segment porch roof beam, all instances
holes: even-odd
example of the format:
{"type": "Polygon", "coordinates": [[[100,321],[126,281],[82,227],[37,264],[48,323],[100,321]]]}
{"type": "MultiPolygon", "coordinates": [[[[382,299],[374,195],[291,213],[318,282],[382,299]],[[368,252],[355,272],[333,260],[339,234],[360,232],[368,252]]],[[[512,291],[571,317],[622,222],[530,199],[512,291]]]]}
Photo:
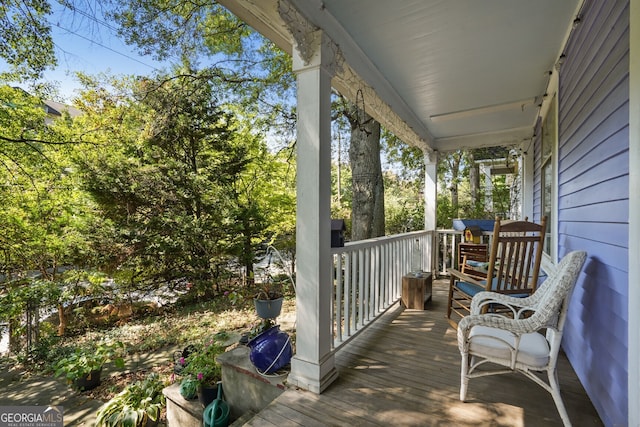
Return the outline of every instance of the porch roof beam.
{"type": "Polygon", "coordinates": [[[364,85],[368,86],[373,89],[366,95],[371,98],[371,103],[365,98],[365,105],[371,109],[370,114],[406,142],[430,152],[433,141],[433,136],[384,76],[355,42],[349,34],[333,15],[323,6],[321,0],[290,0],[293,5],[314,25],[324,30],[340,48],[346,63],[353,71],[344,70],[334,77],[333,84],[339,92],[345,95],[351,94],[350,100],[355,101],[355,92],[364,85]],[[389,119],[389,114],[397,115],[401,122],[395,124],[393,118],[389,119]],[[380,102],[386,104],[386,111],[380,111],[380,102]],[[353,76],[358,76],[361,81],[353,81],[353,76]]]}
{"type": "Polygon", "coordinates": [[[332,80],[332,86],[352,102],[356,103],[356,98],[361,90],[366,111],[401,140],[426,152],[432,152],[434,139],[430,132],[392,86],[382,75],[376,66],[368,58],[334,17],[322,6],[322,1],[279,0],[219,0],[219,3],[273,42],[286,52],[292,54],[294,40],[285,21],[278,10],[292,5],[307,20],[307,24],[323,30],[339,48],[343,59],[341,69],[337,70],[332,80]]]}
{"type": "Polygon", "coordinates": [[[528,126],[504,131],[469,135],[464,135],[452,137],[436,139],[432,147],[439,152],[443,152],[454,151],[460,149],[471,149],[487,147],[502,146],[509,146],[526,147],[531,142],[532,136],[532,128],[528,126]]]}

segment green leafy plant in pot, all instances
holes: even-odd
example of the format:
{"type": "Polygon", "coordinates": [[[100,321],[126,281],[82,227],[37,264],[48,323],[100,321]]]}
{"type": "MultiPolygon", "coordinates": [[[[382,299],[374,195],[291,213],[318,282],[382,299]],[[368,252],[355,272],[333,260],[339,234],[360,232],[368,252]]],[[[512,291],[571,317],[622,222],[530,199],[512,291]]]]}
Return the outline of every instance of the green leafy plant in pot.
{"type": "Polygon", "coordinates": [[[179,391],[182,397],[186,400],[192,400],[197,397],[197,393],[199,382],[194,378],[189,376],[182,379],[180,386],[179,391]]]}
{"type": "Polygon", "coordinates": [[[77,389],[81,391],[90,390],[100,384],[100,377],[102,369],[107,363],[113,362],[118,369],[124,368],[124,360],[122,356],[125,354],[124,346],[120,341],[114,342],[103,342],[99,343],[95,346],[91,346],[84,348],[78,348],[72,353],[56,362],[54,366],[56,376],[65,376],[68,382],[72,384],[77,389]]]}
{"type": "Polygon", "coordinates": [[[165,405],[165,398],[162,392],[165,385],[160,379],[157,374],[153,373],[143,380],[135,382],[129,385],[122,391],[106,403],[98,410],[96,418],[96,426],[101,427],[122,427],[126,426],[137,427],[149,427],[157,424],[162,409],[165,405]]]}
{"type": "Polygon", "coordinates": [[[217,355],[224,352],[224,347],[214,340],[211,340],[206,343],[197,347],[186,359],[186,363],[182,372],[185,376],[185,379],[189,379],[195,382],[197,386],[198,397],[203,405],[205,406],[215,399],[217,388],[217,384],[221,379],[221,367],[216,360],[217,355]]]}

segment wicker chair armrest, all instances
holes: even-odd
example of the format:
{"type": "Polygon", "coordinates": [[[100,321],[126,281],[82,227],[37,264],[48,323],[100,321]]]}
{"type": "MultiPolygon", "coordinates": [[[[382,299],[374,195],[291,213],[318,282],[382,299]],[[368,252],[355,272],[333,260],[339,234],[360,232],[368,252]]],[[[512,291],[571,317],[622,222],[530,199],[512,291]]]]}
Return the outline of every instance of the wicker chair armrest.
{"type": "Polygon", "coordinates": [[[498,304],[510,310],[513,317],[517,319],[525,311],[530,312],[536,310],[536,306],[530,297],[515,297],[505,294],[487,291],[476,293],[471,302],[471,314],[481,314],[484,307],[493,304],[498,304]]]}

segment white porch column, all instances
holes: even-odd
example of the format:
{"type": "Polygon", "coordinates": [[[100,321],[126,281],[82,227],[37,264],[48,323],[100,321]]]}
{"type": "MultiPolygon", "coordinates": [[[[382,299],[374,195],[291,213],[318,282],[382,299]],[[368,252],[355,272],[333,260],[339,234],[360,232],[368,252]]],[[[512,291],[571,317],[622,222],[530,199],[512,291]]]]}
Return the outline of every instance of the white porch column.
{"type": "MultiPolygon", "coordinates": [[[[435,231],[437,226],[437,169],[438,153],[435,151],[424,153],[425,176],[424,191],[424,229],[429,231],[435,231]]],[[[431,241],[431,247],[429,265],[429,270],[435,273],[438,269],[438,235],[434,232],[431,241]]]]}
{"type": "Polygon", "coordinates": [[[424,226],[425,230],[435,230],[437,226],[437,166],[438,156],[436,151],[424,154],[425,173],[424,196],[424,218],[425,222],[424,226]]]}
{"type": "Polygon", "coordinates": [[[321,393],[337,376],[332,348],[333,333],[331,309],[332,293],[330,242],[331,150],[331,107],[330,103],[332,68],[334,53],[322,32],[316,31],[307,37],[305,47],[296,46],[293,51],[293,69],[297,76],[297,202],[296,249],[297,267],[296,300],[297,317],[296,344],[297,351],[291,362],[291,372],[288,378],[289,383],[316,393],[321,393]]]}
{"type": "Polygon", "coordinates": [[[485,210],[489,212],[494,212],[493,206],[492,189],[493,189],[491,175],[491,166],[481,162],[480,167],[480,173],[484,175],[485,195],[485,210]]]}
{"type": "MultiPolygon", "coordinates": [[[[521,175],[521,209],[518,218],[523,220],[526,216],[532,221],[534,220],[533,209],[534,177],[534,159],[533,152],[523,151],[521,158],[521,169],[520,167],[521,175]]],[[[530,150],[533,151],[532,143],[530,150]]]]}

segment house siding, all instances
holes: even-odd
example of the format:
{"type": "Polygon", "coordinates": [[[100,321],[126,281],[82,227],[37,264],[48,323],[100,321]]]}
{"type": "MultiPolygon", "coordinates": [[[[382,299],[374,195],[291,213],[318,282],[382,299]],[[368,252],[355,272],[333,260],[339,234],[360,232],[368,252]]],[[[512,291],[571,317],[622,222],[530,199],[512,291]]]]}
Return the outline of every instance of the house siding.
{"type": "MultiPolygon", "coordinates": [[[[606,426],[626,426],[628,422],[628,337],[629,141],[629,0],[587,0],[583,8],[580,25],[573,32],[565,49],[566,59],[560,71],[558,112],[559,116],[558,169],[558,257],[572,250],[586,250],[590,256],[573,294],[562,347],[606,426]]],[[[538,188],[534,202],[535,212],[540,213],[540,142],[536,139],[535,181],[538,188]]]]}

